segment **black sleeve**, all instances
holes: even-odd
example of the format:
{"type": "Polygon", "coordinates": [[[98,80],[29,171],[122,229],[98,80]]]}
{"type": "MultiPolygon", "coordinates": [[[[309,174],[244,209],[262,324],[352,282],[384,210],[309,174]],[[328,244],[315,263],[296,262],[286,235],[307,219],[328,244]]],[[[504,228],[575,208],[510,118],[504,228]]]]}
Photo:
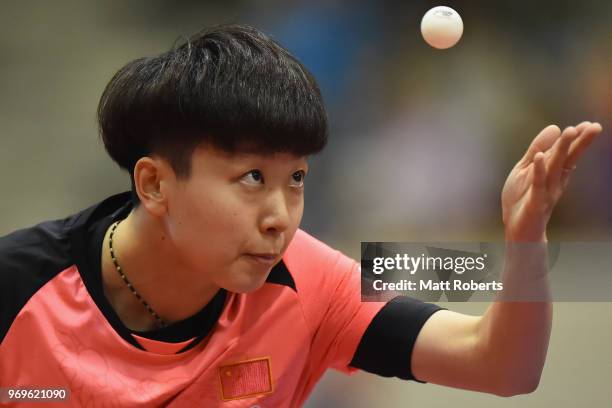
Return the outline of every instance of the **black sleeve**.
{"type": "Polygon", "coordinates": [[[366,330],[358,346],[350,366],[372,373],[387,377],[392,377],[426,383],[415,378],[411,371],[411,355],[417,337],[422,327],[431,315],[437,311],[446,309],[432,303],[427,303],[407,296],[398,296],[387,303],[376,315],[366,330]]]}

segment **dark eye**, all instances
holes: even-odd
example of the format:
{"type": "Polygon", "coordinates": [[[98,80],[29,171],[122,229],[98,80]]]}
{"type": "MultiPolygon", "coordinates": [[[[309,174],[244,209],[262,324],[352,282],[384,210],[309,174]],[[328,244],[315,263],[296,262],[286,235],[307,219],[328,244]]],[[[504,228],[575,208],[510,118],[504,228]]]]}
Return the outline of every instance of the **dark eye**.
{"type": "Polygon", "coordinates": [[[260,170],[251,170],[242,177],[241,181],[242,181],[247,184],[257,185],[263,183],[263,176],[260,170]]]}
{"type": "Polygon", "coordinates": [[[305,173],[305,172],[301,170],[292,174],[292,186],[297,187],[302,187],[304,183],[305,173]]]}

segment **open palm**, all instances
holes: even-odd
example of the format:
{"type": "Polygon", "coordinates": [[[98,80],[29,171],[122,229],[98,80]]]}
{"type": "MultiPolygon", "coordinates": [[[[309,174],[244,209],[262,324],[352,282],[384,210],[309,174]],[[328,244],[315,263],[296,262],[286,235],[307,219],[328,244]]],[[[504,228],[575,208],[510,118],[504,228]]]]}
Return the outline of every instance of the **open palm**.
{"type": "Polygon", "coordinates": [[[540,241],[546,238],[546,226],[556,204],[566,188],[570,175],[581,155],[603,128],[597,123],[583,122],[575,127],[568,127],[562,133],[556,125],[551,125],[542,130],[534,139],[523,157],[512,170],[505,183],[502,193],[502,210],[507,239],[515,241],[540,241]]]}

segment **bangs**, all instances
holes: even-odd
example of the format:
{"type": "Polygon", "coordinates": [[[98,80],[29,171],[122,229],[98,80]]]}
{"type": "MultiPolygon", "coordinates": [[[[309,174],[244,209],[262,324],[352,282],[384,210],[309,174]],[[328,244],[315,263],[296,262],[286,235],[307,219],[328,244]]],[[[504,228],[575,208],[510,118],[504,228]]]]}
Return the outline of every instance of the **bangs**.
{"type": "Polygon", "coordinates": [[[189,163],[184,163],[186,154],[190,154],[199,144],[208,143],[227,152],[246,151],[262,153],[285,152],[300,156],[315,154],[322,150],[326,143],[328,134],[326,112],[319,89],[314,78],[298,61],[279,45],[254,28],[239,26],[223,26],[199,32],[167,52],[155,57],[135,60],[123,67],[110,82],[103,95],[98,110],[101,135],[109,154],[122,166],[130,170],[139,158],[152,153],[165,157],[180,168],[189,168],[189,163]]]}

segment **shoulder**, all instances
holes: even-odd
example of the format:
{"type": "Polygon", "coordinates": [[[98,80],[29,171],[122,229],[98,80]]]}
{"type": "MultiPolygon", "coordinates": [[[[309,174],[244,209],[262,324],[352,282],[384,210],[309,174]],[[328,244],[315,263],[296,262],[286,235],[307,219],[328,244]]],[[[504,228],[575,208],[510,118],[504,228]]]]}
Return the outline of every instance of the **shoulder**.
{"type": "Polygon", "coordinates": [[[67,262],[69,243],[65,228],[65,224],[68,219],[47,221],[28,228],[18,230],[0,238],[0,279],[3,280],[15,275],[20,272],[35,274],[48,266],[52,267],[67,262]]]}
{"type": "Polygon", "coordinates": [[[292,241],[283,257],[283,261],[296,281],[296,284],[308,282],[313,286],[317,286],[323,284],[332,284],[345,278],[347,274],[355,273],[359,265],[356,261],[350,258],[304,231],[299,228],[292,241]]]}
{"type": "Polygon", "coordinates": [[[67,235],[65,229],[65,225],[70,218],[56,220],[46,221],[30,227],[17,230],[4,236],[0,237],[0,261],[5,260],[4,256],[17,255],[23,255],[29,253],[41,253],[39,248],[44,245],[50,246],[55,249],[60,251],[66,247],[61,244],[67,242],[67,235]]]}
{"type": "Polygon", "coordinates": [[[343,303],[349,298],[359,301],[360,276],[359,263],[302,230],[298,230],[283,257],[283,264],[294,282],[297,294],[308,316],[313,320],[318,321],[326,311],[330,308],[332,303],[343,303]]]}
{"type": "Polygon", "coordinates": [[[85,249],[85,243],[98,220],[116,211],[130,211],[126,206],[129,202],[129,191],[108,198],[85,209],[61,219],[45,221],[31,227],[18,230],[0,238],[0,281],[1,287],[5,287],[9,281],[14,282],[31,279],[44,280],[75,263],[75,258],[81,255],[85,249]]]}
{"type": "Polygon", "coordinates": [[[350,259],[337,250],[302,230],[298,229],[292,241],[287,250],[283,259],[288,264],[303,269],[310,269],[325,266],[329,266],[340,261],[349,261],[350,259]]]}
{"type": "Polygon", "coordinates": [[[0,238],[0,341],[3,339],[13,320],[29,298],[57,274],[71,265],[68,236],[65,231],[65,224],[68,219],[43,222],[32,227],[18,230],[0,238]]]}

